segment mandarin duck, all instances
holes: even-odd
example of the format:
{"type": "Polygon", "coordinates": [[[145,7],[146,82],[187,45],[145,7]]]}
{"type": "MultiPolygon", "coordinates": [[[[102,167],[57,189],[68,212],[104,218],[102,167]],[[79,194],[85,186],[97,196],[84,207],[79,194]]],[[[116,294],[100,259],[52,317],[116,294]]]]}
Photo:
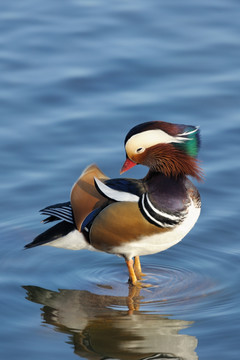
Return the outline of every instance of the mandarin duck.
{"type": "Polygon", "coordinates": [[[72,188],[70,196],[70,201],[53,205],[40,210],[41,214],[47,216],[43,222],[47,223],[60,220],[57,224],[36,237],[31,243],[27,244],[24,248],[30,248],[40,245],[47,245],[62,248],[76,250],[86,249],[101,251],[122,256],[125,260],[128,268],[130,284],[136,285],[141,278],[142,273],[139,256],[157,253],[167,249],[181,241],[193,227],[200,215],[201,203],[199,192],[187,176],[191,176],[199,181],[202,179],[202,171],[196,159],[200,144],[199,128],[194,126],[173,124],[161,121],[152,121],[135,126],[126,134],[125,143],[126,159],[120,173],[121,174],[139,163],[146,166],[150,169],[143,179],[118,178],[110,179],[95,165],[91,165],[85,169],[72,188]]]}

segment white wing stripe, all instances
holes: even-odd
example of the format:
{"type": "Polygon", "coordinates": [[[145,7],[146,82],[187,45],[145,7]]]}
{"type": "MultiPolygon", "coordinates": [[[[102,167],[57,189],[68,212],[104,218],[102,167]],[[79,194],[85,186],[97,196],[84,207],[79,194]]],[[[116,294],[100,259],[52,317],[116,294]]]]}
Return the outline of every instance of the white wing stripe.
{"type": "Polygon", "coordinates": [[[137,202],[139,201],[139,197],[137,195],[130,193],[113,189],[101,182],[99,179],[95,178],[94,179],[98,189],[103,193],[106,197],[116,201],[128,201],[137,202]]]}
{"type": "Polygon", "coordinates": [[[44,215],[56,216],[57,217],[60,219],[66,220],[68,222],[73,223],[72,213],[67,214],[59,211],[55,209],[50,209],[40,212],[44,215]]]}
{"type": "Polygon", "coordinates": [[[72,212],[71,210],[67,211],[63,211],[60,209],[52,208],[54,209],[47,209],[40,212],[43,214],[56,214],[68,216],[72,217],[72,212]]]}

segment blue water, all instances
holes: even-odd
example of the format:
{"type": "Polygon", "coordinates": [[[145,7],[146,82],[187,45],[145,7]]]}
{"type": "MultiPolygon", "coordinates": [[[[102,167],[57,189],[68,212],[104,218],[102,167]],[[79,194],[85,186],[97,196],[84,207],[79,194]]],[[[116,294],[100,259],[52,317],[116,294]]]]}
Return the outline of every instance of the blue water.
{"type": "MultiPolygon", "coordinates": [[[[75,0],[63,1],[12,0],[0,2],[0,64],[1,70],[0,93],[0,166],[1,215],[0,230],[1,247],[0,258],[0,358],[5,359],[146,359],[153,355],[157,358],[186,359],[239,359],[240,311],[240,263],[239,222],[240,204],[239,119],[240,97],[240,39],[239,2],[234,0],[132,1],[75,0]],[[131,127],[142,121],[160,120],[201,126],[202,144],[200,155],[205,174],[205,182],[198,185],[203,203],[201,216],[195,227],[181,243],[162,253],[142,258],[143,270],[153,287],[141,291],[129,289],[127,282],[127,270],[123,260],[114,256],[83,251],[77,252],[44,247],[23,251],[24,246],[45,228],[37,211],[47,205],[68,200],[71,186],[85,167],[94,161],[109,177],[117,177],[125,157],[123,143],[125,135],[131,127]]],[[[129,170],[129,177],[142,177],[146,172],[144,166],[129,170]]]]}

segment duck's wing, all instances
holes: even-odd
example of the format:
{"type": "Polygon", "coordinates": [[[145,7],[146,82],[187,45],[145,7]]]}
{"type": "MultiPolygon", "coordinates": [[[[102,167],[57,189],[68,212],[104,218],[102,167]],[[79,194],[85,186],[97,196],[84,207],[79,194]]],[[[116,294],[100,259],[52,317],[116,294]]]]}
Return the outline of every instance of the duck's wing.
{"type": "Polygon", "coordinates": [[[79,178],[73,186],[71,192],[71,205],[73,213],[73,217],[77,228],[80,232],[82,223],[87,216],[95,209],[103,206],[103,205],[109,201],[95,188],[94,178],[104,181],[108,179],[108,177],[94,164],[86,168],[79,178]]]}
{"type": "MultiPolygon", "coordinates": [[[[142,180],[128,179],[113,179],[104,181],[104,182],[98,179],[95,179],[95,183],[96,187],[101,194],[107,198],[119,202],[133,202],[138,203],[138,207],[146,220],[150,223],[156,226],[163,228],[170,228],[174,227],[181,222],[186,214],[185,209],[181,212],[177,211],[166,211],[161,205],[161,198],[157,207],[154,204],[151,200],[148,192],[142,180]]],[[[86,224],[86,220],[84,223],[86,224]]]]}
{"type": "Polygon", "coordinates": [[[121,202],[122,201],[130,201],[137,202],[139,199],[139,195],[130,191],[128,185],[126,181],[124,185],[125,186],[119,186],[119,184],[114,182],[114,180],[111,181],[111,185],[110,187],[108,181],[104,182],[96,178],[95,179],[95,185],[98,192],[108,199],[121,202]]]}
{"type": "Polygon", "coordinates": [[[139,179],[121,178],[118,178],[114,179],[108,179],[104,181],[105,184],[112,189],[133,194],[139,197],[146,191],[145,186],[143,180],[139,179]]]}
{"type": "Polygon", "coordinates": [[[112,179],[104,180],[95,178],[95,185],[98,191],[104,196],[109,199],[116,201],[130,201],[137,202],[141,196],[145,191],[145,189],[142,180],[130,179],[112,179]]]}
{"type": "Polygon", "coordinates": [[[41,222],[45,223],[48,223],[53,221],[62,220],[63,220],[69,223],[74,224],[74,222],[71,204],[68,200],[68,202],[60,203],[53,205],[48,206],[43,209],[40,210],[40,214],[48,216],[48,217],[41,222]]]}

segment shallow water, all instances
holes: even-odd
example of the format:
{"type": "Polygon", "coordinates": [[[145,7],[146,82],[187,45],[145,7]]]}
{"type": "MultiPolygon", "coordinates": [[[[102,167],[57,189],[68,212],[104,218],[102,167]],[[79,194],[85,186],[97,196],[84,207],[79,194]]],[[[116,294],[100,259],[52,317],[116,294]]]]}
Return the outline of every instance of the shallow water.
{"type": "MultiPolygon", "coordinates": [[[[1,240],[0,265],[0,336],[1,340],[0,355],[2,359],[66,359],[226,359],[239,359],[240,310],[239,259],[240,168],[239,157],[240,29],[238,1],[229,0],[167,2],[124,1],[112,3],[104,1],[14,1],[0,3],[1,34],[0,39],[1,80],[0,84],[1,210],[0,236],[1,240]],[[162,120],[201,126],[202,148],[200,154],[206,180],[199,185],[203,206],[201,216],[195,227],[181,243],[163,253],[141,258],[143,270],[152,288],[130,289],[127,283],[127,270],[123,260],[107,254],[69,251],[45,247],[22,251],[23,247],[46,227],[40,221],[38,210],[47,205],[68,200],[72,184],[87,165],[95,161],[105,173],[112,177],[117,177],[125,157],[123,143],[126,132],[138,122],[162,120]]],[[[129,170],[129,177],[142,177],[146,172],[144,166],[129,170]]]]}

